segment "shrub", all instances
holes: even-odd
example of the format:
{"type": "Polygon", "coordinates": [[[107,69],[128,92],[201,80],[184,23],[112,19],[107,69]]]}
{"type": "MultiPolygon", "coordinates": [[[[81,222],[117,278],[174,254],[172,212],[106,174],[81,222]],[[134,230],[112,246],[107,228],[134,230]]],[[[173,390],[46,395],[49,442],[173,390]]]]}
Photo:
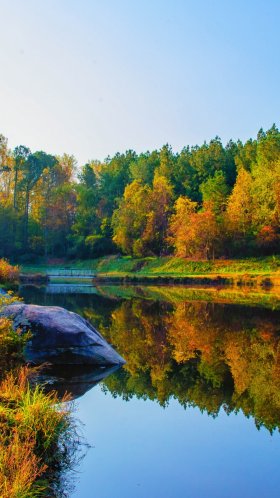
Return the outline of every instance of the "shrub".
{"type": "Polygon", "coordinates": [[[0,318],[0,377],[1,375],[1,371],[12,368],[19,363],[23,361],[23,353],[24,347],[27,341],[30,337],[30,334],[21,335],[19,330],[14,331],[11,321],[6,318],[0,318]]]}
{"type": "Polygon", "coordinates": [[[19,267],[10,265],[8,261],[6,259],[2,258],[1,260],[0,258],[0,283],[4,283],[13,282],[17,280],[19,275],[19,267]]]}

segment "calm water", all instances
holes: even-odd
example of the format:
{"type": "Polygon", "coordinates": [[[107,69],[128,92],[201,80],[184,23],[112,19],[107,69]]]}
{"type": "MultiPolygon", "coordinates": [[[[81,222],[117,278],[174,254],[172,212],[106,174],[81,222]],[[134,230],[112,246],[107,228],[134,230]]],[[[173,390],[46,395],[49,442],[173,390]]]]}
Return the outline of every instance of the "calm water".
{"type": "Polygon", "coordinates": [[[112,372],[97,385],[103,372],[68,372],[60,389],[71,386],[76,399],[76,415],[84,424],[83,432],[87,441],[91,446],[78,470],[75,490],[70,496],[84,498],[137,498],[280,497],[280,477],[279,473],[280,447],[279,429],[280,425],[280,313],[277,301],[266,296],[261,300],[263,307],[252,305],[221,304],[215,301],[228,301],[223,294],[207,297],[200,291],[191,291],[181,288],[144,289],[108,287],[98,290],[84,284],[80,286],[56,284],[47,289],[21,288],[21,294],[27,302],[48,305],[59,305],[81,314],[92,322],[127,361],[123,369],[112,372]]]}

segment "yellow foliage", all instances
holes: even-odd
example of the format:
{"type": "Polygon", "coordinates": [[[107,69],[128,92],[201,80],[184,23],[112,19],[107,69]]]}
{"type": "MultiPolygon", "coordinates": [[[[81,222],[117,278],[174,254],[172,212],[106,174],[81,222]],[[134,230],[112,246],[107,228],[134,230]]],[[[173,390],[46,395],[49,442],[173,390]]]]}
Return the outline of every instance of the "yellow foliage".
{"type": "Polygon", "coordinates": [[[10,265],[8,261],[6,259],[2,258],[1,260],[0,258],[0,283],[11,282],[15,281],[18,279],[19,273],[19,267],[10,265]]]}

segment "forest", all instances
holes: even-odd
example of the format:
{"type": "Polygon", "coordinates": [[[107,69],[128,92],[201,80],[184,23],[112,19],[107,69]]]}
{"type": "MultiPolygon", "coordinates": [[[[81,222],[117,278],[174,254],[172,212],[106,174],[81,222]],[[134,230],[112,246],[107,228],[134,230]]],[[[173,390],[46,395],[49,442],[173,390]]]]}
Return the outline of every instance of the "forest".
{"type": "Polygon", "coordinates": [[[79,167],[73,155],[54,156],[43,151],[32,152],[28,147],[20,145],[11,150],[6,137],[0,136],[0,256],[21,263],[48,258],[88,259],[110,254],[124,254],[138,257],[173,255],[193,259],[233,258],[279,254],[280,230],[280,133],[274,124],[268,131],[259,130],[256,138],[244,142],[231,140],[224,146],[219,136],[200,146],[185,146],[180,153],[173,151],[170,145],[166,144],[161,149],[138,154],[131,150],[107,158],[102,162],[93,160],[79,167]]]}

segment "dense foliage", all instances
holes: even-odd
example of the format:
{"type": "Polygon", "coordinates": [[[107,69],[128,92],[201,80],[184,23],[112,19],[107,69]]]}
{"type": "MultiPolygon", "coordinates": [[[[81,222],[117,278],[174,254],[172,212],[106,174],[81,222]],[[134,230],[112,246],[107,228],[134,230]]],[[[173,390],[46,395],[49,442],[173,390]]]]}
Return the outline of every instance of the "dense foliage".
{"type": "Polygon", "coordinates": [[[22,262],[40,257],[55,258],[59,257],[80,258],[96,257],[117,252],[138,256],[174,254],[178,256],[205,259],[246,255],[258,255],[279,253],[280,229],[280,133],[274,124],[267,132],[260,130],[255,140],[250,139],[246,143],[230,141],[225,147],[218,137],[200,146],[186,147],[179,153],[174,153],[169,145],[164,145],[161,150],[137,154],[130,150],[123,154],[118,153],[102,162],[92,161],[79,168],[74,157],[66,154],[61,157],[55,157],[42,151],[33,153],[25,146],[18,146],[12,152],[8,147],[7,139],[0,134],[0,257],[9,257],[22,262]]]}
{"type": "Polygon", "coordinates": [[[9,283],[13,282],[17,280],[19,275],[19,270],[18,266],[12,266],[6,259],[2,258],[1,260],[0,258],[0,283],[9,283]]]}

